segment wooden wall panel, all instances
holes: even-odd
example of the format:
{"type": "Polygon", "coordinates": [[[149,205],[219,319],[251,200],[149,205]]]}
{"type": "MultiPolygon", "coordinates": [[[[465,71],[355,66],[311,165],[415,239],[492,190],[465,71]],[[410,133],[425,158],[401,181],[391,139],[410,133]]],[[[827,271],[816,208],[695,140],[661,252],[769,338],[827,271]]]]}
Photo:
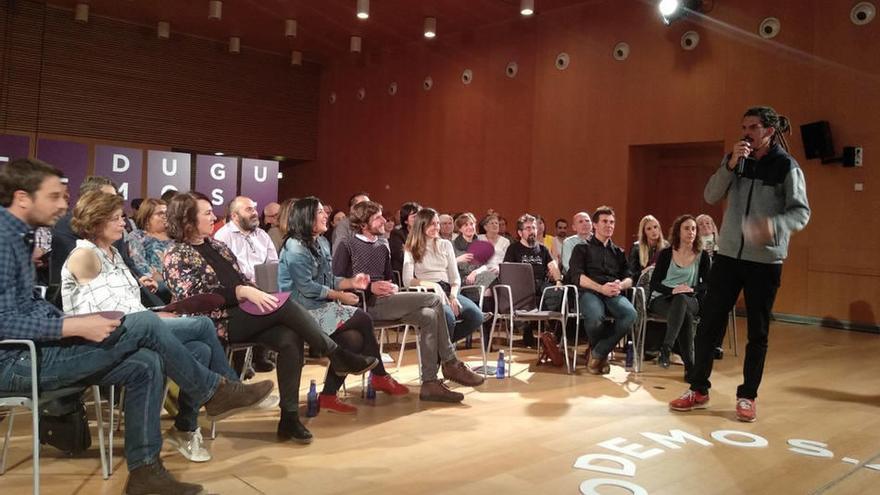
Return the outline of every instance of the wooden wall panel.
{"type": "Polygon", "coordinates": [[[142,27],[92,15],[88,23],[74,23],[71,12],[29,1],[5,2],[0,3],[0,14],[9,30],[3,39],[2,53],[9,56],[2,68],[4,87],[0,97],[0,109],[4,114],[0,123],[5,129],[154,144],[193,150],[218,151],[243,155],[281,155],[293,160],[315,159],[317,136],[317,102],[320,68],[309,63],[302,67],[290,67],[286,57],[242,48],[241,55],[227,54],[225,44],[173,34],[170,40],[158,40],[152,27],[142,27]]]}
{"type": "Polygon", "coordinates": [[[291,168],[285,188],[291,193],[316,192],[338,203],[356,188],[368,187],[378,199],[397,207],[403,199],[415,198],[446,210],[497,208],[509,216],[531,209],[551,219],[605,203],[616,205],[620,224],[616,241],[624,244],[635,227],[628,224],[645,212],[627,212],[633,146],[720,142],[728,149],[739,138],[741,113],[751,105],[770,104],[791,118],[796,128],[788,140],[806,175],[813,216],[807,229],[794,236],[776,311],[876,324],[880,306],[880,258],[873,253],[880,251],[880,173],[876,161],[880,143],[880,21],[859,28],[849,22],[850,0],[807,0],[715,2],[708,20],[661,25],[653,2],[602,0],[540,13],[531,20],[500,25],[469,36],[441,37],[376,61],[340,60],[322,76],[318,160],[291,168]],[[865,167],[851,170],[804,160],[798,125],[817,120],[830,120],[838,151],[845,144],[865,147],[865,167]],[[366,83],[376,95],[395,77],[410,96],[383,101],[362,115],[352,96],[355,88],[366,83]],[[783,29],[776,39],[766,42],[754,34],[761,18],[778,16],[783,29]],[[691,28],[701,33],[700,47],[690,53],[679,48],[679,37],[691,28]],[[514,80],[492,78],[514,56],[520,63],[521,75],[514,80]],[[626,63],[611,58],[613,45],[626,40],[633,49],[626,63]],[[413,88],[428,73],[434,74],[438,89],[427,95],[413,88]],[[552,59],[563,50],[572,56],[572,64],[564,73],[553,68],[552,59]],[[475,71],[474,85],[466,88],[457,82],[457,74],[470,63],[475,71]],[[458,127],[463,118],[482,123],[482,128],[465,133],[458,127]],[[461,176],[460,161],[477,165],[481,171],[461,176]],[[330,90],[342,95],[335,105],[326,104],[330,90]],[[436,154],[452,154],[453,162],[435,160],[436,154]],[[477,83],[483,84],[480,99],[472,96],[477,83]],[[865,192],[853,192],[855,182],[864,184],[865,192]],[[437,166],[445,180],[437,184],[437,166]],[[357,151],[345,150],[357,141],[357,151]]]}

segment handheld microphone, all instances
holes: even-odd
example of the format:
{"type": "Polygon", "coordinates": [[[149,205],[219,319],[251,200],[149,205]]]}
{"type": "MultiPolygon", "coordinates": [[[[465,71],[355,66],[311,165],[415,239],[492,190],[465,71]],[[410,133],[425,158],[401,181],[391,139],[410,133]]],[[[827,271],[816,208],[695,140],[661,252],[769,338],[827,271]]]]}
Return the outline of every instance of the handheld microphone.
{"type": "MultiPolygon", "coordinates": [[[[736,176],[743,176],[745,173],[746,163],[749,157],[746,156],[741,156],[737,161],[735,172],[736,176]]],[[[751,144],[753,141],[750,136],[744,136],[742,140],[746,142],[751,144]]]]}

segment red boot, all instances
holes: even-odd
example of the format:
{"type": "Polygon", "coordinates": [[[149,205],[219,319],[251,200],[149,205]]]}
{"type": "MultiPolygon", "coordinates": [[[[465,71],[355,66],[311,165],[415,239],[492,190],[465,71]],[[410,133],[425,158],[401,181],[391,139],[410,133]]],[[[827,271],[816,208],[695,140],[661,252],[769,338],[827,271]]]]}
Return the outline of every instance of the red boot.
{"type": "Polygon", "coordinates": [[[371,378],[371,383],[375,391],[381,391],[393,396],[404,395],[409,394],[409,389],[405,386],[400,384],[389,375],[377,375],[373,374],[371,378]]]}

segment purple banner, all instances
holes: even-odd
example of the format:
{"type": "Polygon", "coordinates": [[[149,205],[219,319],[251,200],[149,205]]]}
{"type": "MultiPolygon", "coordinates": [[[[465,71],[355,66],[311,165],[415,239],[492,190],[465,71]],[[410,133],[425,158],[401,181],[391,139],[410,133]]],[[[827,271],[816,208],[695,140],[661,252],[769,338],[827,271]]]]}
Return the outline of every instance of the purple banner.
{"type": "Polygon", "coordinates": [[[240,195],[248,197],[255,201],[259,212],[268,203],[277,201],[278,193],[278,175],[279,163],[274,161],[251,159],[242,159],[241,169],[242,169],[240,189],[240,195]]]}
{"type": "Polygon", "coordinates": [[[195,189],[209,197],[214,208],[215,215],[219,218],[225,216],[225,205],[235,197],[238,171],[238,159],[234,157],[226,157],[207,155],[197,155],[196,160],[195,189]]]}
{"type": "Polygon", "coordinates": [[[191,154],[182,153],[148,150],[147,179],[147,197],[158,198],[167,190],[172,189],[185,193],[191,189],[191,154]]]}
{"type": "Polygon", "coordinates": [[[86,177],[88,169],[88,146],[82,143],[44,139],[38,139],[36,157],[60,169],[68,179],[69,205],[72,210],[78,197],[80,185],[86,177]]]}
{"type": "Polygon", "coordinates": [[[0,163],[5,163],[18,158],[28,158],[30,150],[30,137],[18,135],[0,135],[0,163]]]}
{"type": "Polygon", "coordinates": [[[129,206],[131,199],[140,198],[142,194],[142,180],[143,150],[134,148],[117,147],[113,146],[97,145],[95,151],[94,175],[102,176],[110,179],[117,185],[117,189],[129,206]]]}

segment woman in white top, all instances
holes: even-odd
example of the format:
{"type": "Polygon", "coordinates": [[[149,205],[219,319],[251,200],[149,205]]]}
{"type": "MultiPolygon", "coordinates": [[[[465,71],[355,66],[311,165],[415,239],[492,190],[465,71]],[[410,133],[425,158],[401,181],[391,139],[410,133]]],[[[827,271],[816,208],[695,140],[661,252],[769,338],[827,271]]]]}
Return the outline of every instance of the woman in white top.
{"type": "MultiPolygon", "coordinates": [[[[141,303],[138,283],[112,244],[124,236],[123,200],[119,196],[101,191],[91,191],[80,197],[74,209],[70,227],[81,237],[61,269],[61,291],[64,310],[68,314],[83,314],[101,311],[120,311],[128,314],[147,310],[141,303]]],[[[230,381],[238,381],[238,377],[229,366],[212,321],[208,317],[181,318],[169,313],[159,313],[166,326],[185,346],[197,361],[230,381]]],[[[205,446],[197,422],[199,406],[182,393],[179,402],[179,413],[166,438],[189,460],[195,462],[206,462],[212,458],[205,446]]]]}
{"type": "Polygon", "coordinates": [[[458,270],[456,256],[451,241],[440,238],[440,225],[438,213],[430,208],[424,208],[418,211],[413,225],[405,244],[402,280],[405,287],[421,286],[423,282],[433,282],[439,284],[445,293],[447,303],[444,307],[451,340],[455,342],[471,334],[482,325],[483,317],[482,312],[473,301],[460,295],[461,279],[458,270]]]}
{"type": "Polygon", "coordinates": [[[482,226],[486,233],[478,236],[478,239],[490,242],[494,247],[494,254],[485,265],[488,271],[497,275],[500,268],[500,264],[503,260],[508,247],[510,246],[510,240],[500,234],[500,224],[498,215],[493,213],[483,218],[481,222],[482,226]]]}

